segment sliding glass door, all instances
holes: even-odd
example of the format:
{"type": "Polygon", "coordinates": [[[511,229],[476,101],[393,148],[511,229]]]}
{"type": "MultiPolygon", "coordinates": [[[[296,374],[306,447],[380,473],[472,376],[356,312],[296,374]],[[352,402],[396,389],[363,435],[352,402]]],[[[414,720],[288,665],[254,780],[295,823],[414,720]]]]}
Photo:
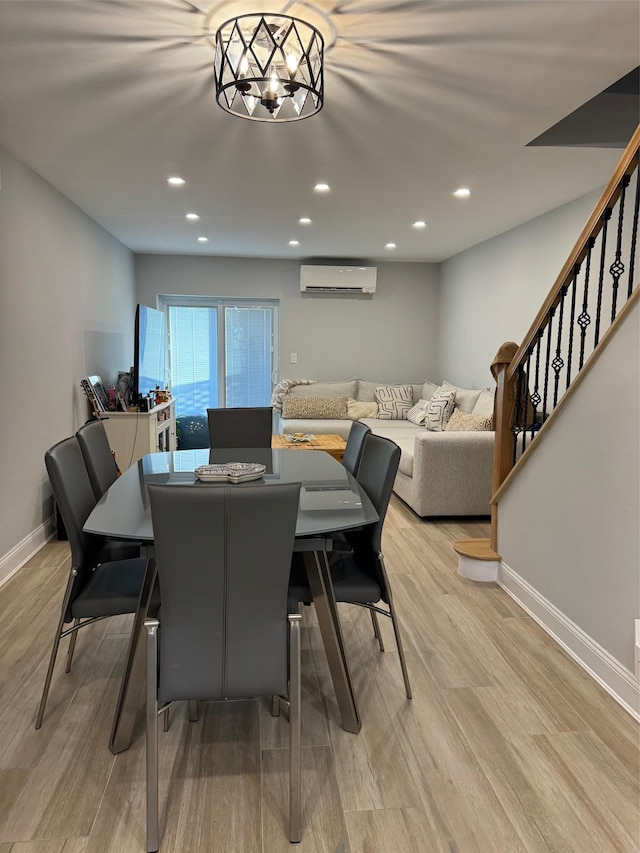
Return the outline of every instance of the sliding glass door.
{"type": "Polygon", "coordinates": [[[176,401],[177,416],[204,414],[207,408],[269,405],[273,386],[277,379],[278,300],[236,300],[195,297],[161,296],[159,301],[168,318],[169,359],[171,389],[176,401]]]}

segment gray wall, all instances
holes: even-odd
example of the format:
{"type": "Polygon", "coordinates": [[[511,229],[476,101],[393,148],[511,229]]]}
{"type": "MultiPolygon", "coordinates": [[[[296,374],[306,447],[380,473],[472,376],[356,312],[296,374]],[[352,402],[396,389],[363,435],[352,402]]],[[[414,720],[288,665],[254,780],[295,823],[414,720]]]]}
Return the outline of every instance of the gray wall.
{"type": "Polygon", "coordinates": [[[438,327],[438,266],[433,264],[407,263],[378,263],[377,292],[372,296],[338,296],[301,294],[299,287],[299,263],[295,261],[159,255],[136,255],[136,279],[138,300],[155,308],[157,294],[181,294],[280,299],[280,376],[335,380],[357,376],[376,381],[418,381],[435,377],[438,327]],[[298,364],[290,364],[290,352],[297,352],[298,364]]]}
{"type": "Polygon", "coordinates": [[[596,191],[489,240],[451,258],[440,265],[440,300],[438,374],[457,384],[467,387],[479,387],[493,383],[489,367],[500,345],[509,339],[520,343],[529,328],[580,234],[600,195],[600,191],[596,191]]]}
{"type": "Polygon", "coordinates": [[[634,620],[640,617],[639,483],[640,479],[639,438],[640,352],[639,348],[640,308],[637,303],[544,438],[506,493],[499,506],[498,549],[504,562],[628,669],[634,671],[634,620]]]}
{"type": "Polygon", "coordinates": [[[133,327],[135,303],[132,254],[66,198],[0,146],[0,395],[6,411],[0,454],[2,509],[0,516],[0,559],[43,523],[51,513],[50,491],[43,462],[43,453],[52,444],[73,433],[87,418],[87,404],[78,384],[83,376],[97,372],[109,383],[120,369],[129,369],[133,356],[133,327]]]}

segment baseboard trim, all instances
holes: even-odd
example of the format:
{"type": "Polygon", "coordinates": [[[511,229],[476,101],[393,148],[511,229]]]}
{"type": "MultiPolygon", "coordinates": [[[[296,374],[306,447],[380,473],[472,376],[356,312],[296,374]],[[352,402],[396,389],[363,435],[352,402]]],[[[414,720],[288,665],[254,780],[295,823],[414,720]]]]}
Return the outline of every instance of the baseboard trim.
{"type": "Polygon", "coordinates": [[[577,625],[506,564],[502,562],[499,567],[497,582],[542,628],[556,640],[566,652],[590,674],[631,716],[640,722],[640,681],[607,651],[596,642],[577,625]]]}
{"type": "Polygon", "coordinates": [[[55,533],[52,516],[23,539],[0,559],[0,586],[7,582],[13,575],[53,537],[55,533]]]}

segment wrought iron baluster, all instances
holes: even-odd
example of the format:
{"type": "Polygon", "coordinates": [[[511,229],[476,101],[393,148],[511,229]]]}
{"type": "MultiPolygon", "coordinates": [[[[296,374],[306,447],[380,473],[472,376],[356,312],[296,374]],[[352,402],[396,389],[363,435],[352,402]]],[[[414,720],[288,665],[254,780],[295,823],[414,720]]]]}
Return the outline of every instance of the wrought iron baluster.
{"type": "Polygon", "coordinates": [[[518,436],[521,430],[520,423],[521,388],[522,384],[522,364],[519,364],[517,369],[516,376],[515,403],[514,417],[512,427],[511,427],[513,435],[513,449],[512,464],[515,465],[517,457],[517,448],[518,436]]]}
{"type": "Polygon", "coordinates": [[[591,259],[592,251],[595,244],[595,238],[591,237],[588,242],[587,249],[585,273],[583,296],[582,309],[581,313],[576,321],[581,328],[579,365],[578,370],[582,369],[584,362],[584,356],[587,328],[591,321],[591,318],[588,312],[588,299],[590,275],[591,259]]]}
{"type": "Polygon", "coordinates": [[[572,285],[572,291],[568,346],[567,359],[566,384],[565,391],[569,387],[571,379],[571,373],[574,331],[577,287],[577,278],[581,267],[577,264],[573,268],[572,285]]]}
{"type": "MultiPolygon", "coordinates": [[[[530,412],[530,396],[529,392],[530,370],[530,364],[533,348],[528,349],[526,365],[526,369],[523,374],[523,380],[526,376],[526,382],[524,390],[523,417],[522,442],[522,453],[524,454],[526,447],[527,430],[528,424],[527,419],[530,412]]],[[[532,429],[531,437],[533,438],[533,431],[532,429]]]]}
{"type": "Polygon", "coordinates": [[[535,370],[534,391],[530,399],[532,406],[532,415],[531,436],[532,440],[534,436],[535,426],[537,423],[537,409],[541,401],[541,397],[539,393],[539,381],[540,359],[541,340],[543,334],[542,330],[538,330],[537,337],[537,343],[535,344],[536,354],[535,370]]]}
{"type": "Polygon", "coordinates": [[[634,214],[631,239],[631,243],[627,299],[631,296],[634,285],[633,279],[635,263],[635,258],[637,246],[638,227],[640,208],[640,170],[636,164],[636,190],[634,208],[634,214]]]}
{"type": "Polygon", "coordinates": [[[548,337],[547,338],[547,347],[545,365],[544,385],[543,396],[543,407],[542,414],[544,419],[547,413],[548,387],[549,377],[549,370],[551,358],[551,350],[552,322],[554,313],[554,309],[550,308],[547,317],[548,315],[549,320],[546,328],[548,337]]]}
{"type": "Polygon", "coordinates": [[[612,287],[611,322],[615,320],[617,308],[617,299],[619,282],[625,268],[621,259],[622,253],[622,238],[624,214],[624,209],[626,189],[630,182],[630,175],[625,175],[622,180],[621,185],[621,193],[619,203],[617,237],[615,259],[609,270],[613,280],[612,287]]]}
{"type": "Polygon", "coordinates": [[[557,341],[556,348],[556,353],[551,365],[555,373],[554,382],[553,407],[557,405],[560,372],[564,364],[561,354],[562,336],[564,313],[564,302],[567,292],[567,288],[565,284],[560,291],[560,301],[559,305],[560,309],[558,323],[557,341]]]}
{"type": "Polygon", "coordinates": [[[602,304],[602,300],[604,276],[604,271],[606,252],[606,243],[608,227],[608,223],[612,214],[612,208],[606,208],[603,214],[604,224],[601,232],[602,238],[600,263],[597,300],[594,341],[594,350],[599,341],[600,331],[600,321],[602,304]]]}

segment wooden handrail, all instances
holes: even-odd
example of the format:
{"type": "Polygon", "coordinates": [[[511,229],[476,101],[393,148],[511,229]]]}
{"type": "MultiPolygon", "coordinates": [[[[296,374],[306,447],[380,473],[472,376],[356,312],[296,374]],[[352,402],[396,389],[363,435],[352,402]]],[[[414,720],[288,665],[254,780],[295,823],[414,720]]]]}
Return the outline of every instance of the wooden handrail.
{"type": "Polygon", "coordinates": [[[622,179],[627,175],[631,175],[638,166],[638,150],[640,146],[640,124],[633,135],[617,167],[602,194],[568,258],[531,326],[525,336],[508,369],[508,380],[512,379],[518,367],[526,358],[528,351],[536,342],[539,331],[546,326],[549,311],[557,305],[561,297],[561,291],[570,281],[576,264],[581,264],[587,252],[589,240],[597,236],[603,225],[603,215],[606,209],[613,206],[620,196],[622,179]]]}

